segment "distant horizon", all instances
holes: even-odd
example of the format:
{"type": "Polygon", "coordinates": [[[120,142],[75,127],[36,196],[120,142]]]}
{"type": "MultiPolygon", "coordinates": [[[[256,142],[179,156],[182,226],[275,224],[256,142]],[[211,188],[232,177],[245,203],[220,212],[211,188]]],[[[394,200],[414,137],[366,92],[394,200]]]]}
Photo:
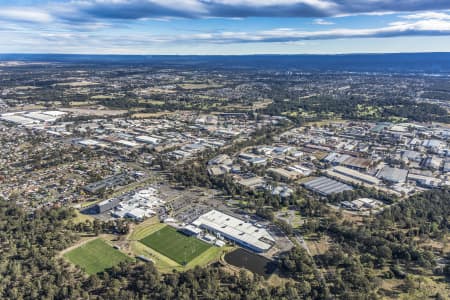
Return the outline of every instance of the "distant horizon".
{"type": "Polygon", "coordinates": [[[96,64],[115,64],[178,67],[190,68],[194,67],[199,70],[219,69],[226,70],[253,69],[264,70],[317,72],[315,71],[348,72],[359,72],[413,74],[435,74],[450,76],[450,52],[416,52],[414,53],[357,53],[335,54],[277,54],[205,55],[193,55],[129,54],[78,54],[62,53],[56,54],[52,53],[38,54],[0,54],[0,61],[11,62],[39,63],[96,64]]]}
{"type": "Polygon", "coordinates": [[[35,52],[31,53],[23,52],[0,52],[0,55],[66,55],[89,56],[235,56],[239,57],[246,56],[300,56],[304,55],[313,56],[335,56],[358,55],[384,55],[407,54],[450,54],[450,51],[426,51],[410,52],[404,51],[406,52],[354,52],[332,53],[264,53],[242,54],[154,54],[150,53],[146,54],[120,53],[81,53],[59,52],[51,53],[53,52],[35,52]]]}

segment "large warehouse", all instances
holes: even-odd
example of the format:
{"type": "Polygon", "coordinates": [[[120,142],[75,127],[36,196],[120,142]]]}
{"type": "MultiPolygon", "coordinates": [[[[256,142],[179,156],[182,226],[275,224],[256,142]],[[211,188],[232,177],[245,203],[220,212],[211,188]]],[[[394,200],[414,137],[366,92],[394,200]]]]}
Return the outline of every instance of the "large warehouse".
{"type": "Polygon", "coordinates": [[[398,183],[403,183],[407,180],[408,170],[404,169],[394,168],[387,166],[386,166],[379,172],[380,173],[376,176],[391,183],[397,184],[398,183]]]}
{"type": "Polygon", "coordinates": [[[228,215],[216,210],[212,210],[202,215],[192,223],[193,225],[221,236],[255,252],[266,252],[272,247],[275,241],[266,229],[257,227],[250,223],[228,215]]]}
{"type": "Polygon", "coordinates": [[[325,177],[319,177],[314,179],[303,184],[304,185],[306,189],[310,190],[319,194],[325,196],[335,193],[339,193],[345,191],[352,190],[354,189],[350,186],[329,178],[325,177]]]}
{"type": "Polygon", "coordinates": [[[346,167],[339,166],[335,167],[334,167],[332,171],[339,174],[345,176],[341,179],[340,176],[336,176],[343,181],[347,182],[346,177],[352,178],[357,180],[366,184],[374,185],[378,185],[382,182],[377,178],[369,175],[346,167]]]}

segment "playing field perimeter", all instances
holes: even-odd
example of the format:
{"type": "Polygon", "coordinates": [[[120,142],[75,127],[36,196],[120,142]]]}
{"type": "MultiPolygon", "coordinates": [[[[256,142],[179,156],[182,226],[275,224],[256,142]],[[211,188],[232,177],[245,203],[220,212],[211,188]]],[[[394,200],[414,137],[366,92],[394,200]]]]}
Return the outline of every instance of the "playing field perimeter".
{"type": "Polygon", "coordinates": [[[140,240],[140,242],[175,261],[179,264],[184,265],[207,250],[211,245],[194,237],[190,237],[178,232],[174,227],[166,226],[161,229],[140,240]]]}
{"type": "Polygon", "coordinates": [[[105,269],[113,267],[123,261],[131,261],[131,259],[123,253],[117,250],[100,238],[97,238],[66,253],[64,257],[74,264],[77,265],[89,274],[93,274],[104,271],[105,269]]]}

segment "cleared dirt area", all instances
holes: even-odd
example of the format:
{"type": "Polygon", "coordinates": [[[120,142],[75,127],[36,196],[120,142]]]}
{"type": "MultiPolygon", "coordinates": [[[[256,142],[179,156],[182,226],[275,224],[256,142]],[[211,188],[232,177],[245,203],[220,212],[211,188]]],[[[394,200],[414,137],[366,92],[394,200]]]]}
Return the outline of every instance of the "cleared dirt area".
{"type": "Polygon", "coordinates": [[[310,251],[313,256],[325,254],[324,253],[329,249],[330,245],[330,240],[328,236],[322,236],[321,238],[317,239],[318,240],[312,239],[306,240],[306,242],[310,251]]]}

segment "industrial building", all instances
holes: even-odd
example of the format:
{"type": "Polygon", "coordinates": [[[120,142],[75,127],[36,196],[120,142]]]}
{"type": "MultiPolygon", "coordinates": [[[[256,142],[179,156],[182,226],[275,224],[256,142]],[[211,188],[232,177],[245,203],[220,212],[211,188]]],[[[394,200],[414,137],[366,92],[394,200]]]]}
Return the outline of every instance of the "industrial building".
{"type": "Polygon", "coordinates": [[[338,173],[337,176],[340,177],[339,175],[343,175],[343,181],[345,181],[346,177],[360,181],[367,184],[374,185],[379,185],[381,181],[377,178],[348,168],[346,167],[338,166],[334,168],[333,169],[334,173],[338,173]]]}
{"type": "Polygon", "coordinates": [[[120,145],[123,146],[130,148],[134,148],[139,146],[139,144],[135,142],[123,139],[118,139],[120,140],[116,140],[115,143],[120,145]]]}
{"type": "Polygon", "coordinates": [[[422,164],[424,168],[435,170],[439,170],[443,164],[444,162],[445,161],[441,158],[436,156],[430,156],[426,158],[425,158],[422,164]]]}
{"type": "Polygon", "coordinates": [[[109,188],[113,188],[117,186],[121,186],[127,184],[130,180],[130,178],[125,174],[118,174],[120,175],[115,175],[96,182],[88,184],[83,188],[88,192],[94,194],[98,193],[103,190],[109,188]]]}
{"type": "Polygon", "coordinates": [[[381,201],[373,199],[365,198],[361,198],[351,201],[344,201],[340,204],[343,208],[352,210],[361,211],[365,211],[375,209],[379,209],[384,205],[381,201]]]}
{"type": "Polygon", "coordinates": [[[402,159],[407,162],[415,162],[420,163],[422,160],[422,155],[420,152],[409,150],[404,150],[401,155],[402,159]]]}
{"type": "Polygon", "coordinates": [[[13,114],[7,113],[9,114],[4,114],[0,116],[0,120],[10,123],[16,124],[19,125],[28,125],[41,123],[39,121],[28,118],[26,118],[20,115],[13,114]]]}
{"type": "Polygon", "coordinates": [[[292,165],[294,166],[289,166],[288,165],[287,170],[292,171],[299,173],[300,176],[307,176],[311,175],[312,171],[312,170],[303,166],[299,165],[292,165]]]}
{"type": "Polygon", "coordinates": [[[334,165],[338,165],[349,158],[350,158],[350,156],[346,154],[342,154],[335,152],[333,152],[329,154],[322,160],[328,163],[330,163],[334,165]]]}
{"type": "Polygon", "coordinates": [[[296,179],[301,176],[301,173],[290,170],[288,170],[281,168],[270,168],[266,171],[270,173],[271,173],[275,176],[277,176],[285,180],[292,180],[296,179]]]}
{"type": "Polygon", "coordinates": [[[334,152],[333,152],[329,154],[322,160],[328,163],[330,163],[334,165],[340,165],[345,166],[352,169],[364,171],[367,171],[370,166],[372,165],[372,161],[369,159],[357,157],[354,157],[346,154],[342,154],[334,152]]]}
{"type": "Polygon", "coordinates": [[[112,209],[116,207],[121,203],[121,199],[119,198],[112,198],[114,199],[110,199],[102,201],[95,205],[94,209],[97,214],[103,213],[112,209]]]}
{"type": "Polygon", "coordinates": [[[445,149],[447,147],[447,143],[446,142],[441,140],[432,139],[430,140],[424,140],[423,144],[422,144],[425,148],[429,149],[434,152],[437,153],[441,150],[445,149]]]}
{"type": "Polygon", "coordinates": [[[165,201],[157,197],[157,190],[151,187],[132,193],[126,194],[121,197],[121,201],[119,205],[117,205],[112,213],[113,216],[117,218],[128,218],[136,220],[141,221],[145,218],[155,215],[160,207],[164,205],[165,201]]]}
{"type": "Polygon", "coordinates": [[[126,218],[133,219],[137,221],[142,221],[145,217],[149,217],[152,215],[143,209],[138,207],[135,207],[125,213],[124,216],[126,218]]]}
{"type": "Polygon", "coordinates": [[[255,176],[253,177],[240,179],[238,183],[243,186],[250,189],[257,189],[264,188],[267,184],[265,180],[261,177],[255,176]]]}
{"type": "Polygon", "coordinates": [[[143,136],[137,136],[135,139],[136,141],[148,144],[155,145],[159,144],[161,142],[160,139],[154,137],[142,135],[143,136]]]}
{"type": "Polygon", "coordinates": [[[372,161],[368,159],[357,157],[349,157],[345,160],[340,164],[345,167],[361,171],[367,171],[372,164],[372,161]]]}
{"type": "Polygon", "coordinates": [[[178,230],[186,235],[191,236],[195,236],[195,237],[199,236],[202,232],[203,231],[199,228],[194,226],[194,225],[189,224],[185,226],[178,230]]]}
{"type": "Polygon", "coordinates": [[[222,164],[227,165],[231,165],[233,162],[229,156],[225,154],[222,154],[212,159],[207,163],[210,165],[220,165],[222,164]]]}
{"type": "Polygon", "coordinates": [[[57,117],[48,115],[37,111],[35,113],[34,111],[26,114],[26,117],[29,118],[43,122],[54,122],[59,118],[57,117]]]}
{"type": "Polygon", "coordinates": [[[312,191],[324,196],[330,195],[334,193],[339,193],[341,192],[353,190],[354,189],[350,186],[329,178],[325,177],[319,177],[307,182],[303,184],[305,188],[312,191]]]}
{"type": "Polygon", "coordinates": [[[408,174],[408,170],[404,169],[394,168],[387,166],[385,166],[379,173],[377,177],[382,178],[382,179],[391,183],[397,184],[398,183],[404,183],[406,180],[408,174]]]}
{"type": "Polygon", "coordinates": [[[243,221],[239,219],[215,210],[212,210],[202,215],[191,224],[197,227],[206,230],[246,248],[256,252],[266,252],[274,245],[275,241],[266,229],[257,227],[251,223],[243,221]]]}
{"type": "Polygon", "coordinates": [[[419,186],[421,186],[427,188],[437,188],[441,186],[442,184],[442,180],[431,176],[427,176],[418,174],[409,173],[408,175],[408,179],[409,181],[413,181],[419,186]]]}
{"type": "Polygon", "coordinates": [[[450,161],[446,161],[448,162],[445,162],[443,168],[443,172],[447,173],[450,172],[450,161]]]}
{"type": "Polygon", "coordinates": [[[0,115],[0,120],[6,122],[24,126],[43,123],[51,123],[56,121],[66,114],[65,112],[55,111],[31,111],[29,112],[21,112],[7,113],[0,115]]]}

